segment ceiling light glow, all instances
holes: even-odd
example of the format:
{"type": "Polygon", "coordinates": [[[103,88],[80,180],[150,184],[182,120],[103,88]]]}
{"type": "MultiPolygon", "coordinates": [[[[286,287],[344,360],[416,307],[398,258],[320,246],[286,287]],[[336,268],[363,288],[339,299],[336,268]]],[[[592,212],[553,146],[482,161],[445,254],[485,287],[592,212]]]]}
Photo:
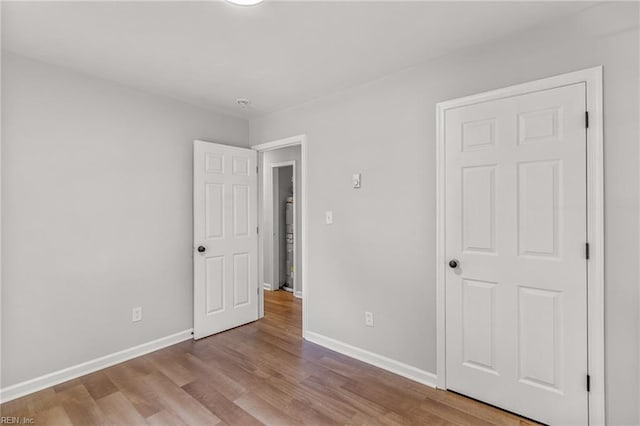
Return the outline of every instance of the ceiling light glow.
{"type": "Polygon", "coordinates": [[[228,2],[236,5],[245,6],[253,6],[263,2],[263,0],[227,0],[228,2]]]}

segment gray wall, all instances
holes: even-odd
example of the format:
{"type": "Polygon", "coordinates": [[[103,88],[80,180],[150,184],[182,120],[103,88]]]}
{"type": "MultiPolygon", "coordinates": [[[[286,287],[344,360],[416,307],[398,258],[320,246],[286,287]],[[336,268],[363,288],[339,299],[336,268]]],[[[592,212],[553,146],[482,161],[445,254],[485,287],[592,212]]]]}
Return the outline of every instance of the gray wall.
{"type": "Polygon", "coordinates": [[[192,327],[192,140],[198,138],[245,147],[249,139],[247,121],[228,117],[7,53],[2,59],[2,208],[2,387],[175,333],[192,327]],[[131,323],[131,308],[143,306],[143,322],[131,323]]]}
{"type": "MultiPolygon", "coordinates": [[[[296,193],[293,200],[296,204],[296,212],[297,244],[296,248],[297,254],[297,264],[295,269],[297,286],[295,291],[302,291],[302,257],[301,252],[302,248],[299,239],[301,227],[301,151],[300,146],[293,146],[263,153],[262,163],[264,180],[261,184],[263,189],[263,206],[272,206],[273,188],[272,177],[270,171],[271,164],[287,161],[295,161],[296,167],[296,193]]],[[[264,231],[263,247],[264,247],[263,269],[264,281],[272,285],[273,269],[274,262],[272,253],[274,245],[273,240],[273,211],[268,207],[264,209],[264,222],[262,226],[264,231]]]]}
{"type": "Polygon", "coordinates": [[[252,121],[251,142],[255,144],[299,134],[307,134],[309,162],[308,171],[308,286],[310,297],[306,306],[309,330],[432,372],[436,372],[435,261],[435,103],[445,100],[598,65],[604,65],[605,87],[606,317],[607,416],[610,424],[640,424],[639,363],[640,356],[639,295],[639,130],[638,3],[611,3],[594,7],[573,18],[565,19],[503,40],[465,50],[352,89],[252,121]],[[351,174],[363,173],[363,187],[359,190],[351,189],[351,174]],[[363,311],[375,312],[376,327],[364,327],[363,311]],[[324,225],[324,211],[334,210],[334,225],[324,225]]]}

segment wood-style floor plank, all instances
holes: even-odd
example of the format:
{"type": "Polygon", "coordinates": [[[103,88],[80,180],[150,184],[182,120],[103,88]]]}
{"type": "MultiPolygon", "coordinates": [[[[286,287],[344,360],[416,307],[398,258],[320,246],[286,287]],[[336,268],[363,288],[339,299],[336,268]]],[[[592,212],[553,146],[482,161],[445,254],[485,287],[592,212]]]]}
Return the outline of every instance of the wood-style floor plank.
{"type": "Polygon", "coordinates": [[[71,388],[60,391],[61,400],[61,404],[73,424],[79,425],[86,424],[107,424],[107,418],[91,396],[83,384],[79,384],[71,388]]]}
{"type": "Polygon", "coordinates": [[[235,401],[235,403],[263,423],[270,425],[295,425],[303,423],[289,416],[282,410],[266,401],[257,394],[252,392],[250,392],[235,401]]]}
{"type": "Polygon", "coordinates": [[[202,425],[214,425],[220,423],[220,419],[216,416],[199,402],[161,373],[157,372],[147,376],[143,379],[147,385],[155,390],[163,406],[179,417],[185,424],[202,425]]]}
{"type": "Polygon", "coordinates": [[[0,415],[33,418],[36,425],[211,425],[219,423],[247,426],[267,424],[280,426],[301,424],[322,425],[470,425],[524,426],[533,424],[522,418],[453,393],[433,389],[303,340],[301,336],[301,303],[288,292],[265,292],[265,319],[197,341],[186,341],[161,350],[0,405],[0,415]]]}
{"type": "Polygon", "coordinates": [[[165,426],[169,425],[176,426],[186,426],[182,420],[172,413],[168,411],[163,410],[151,416],[146,419],[146,423],[153,426],[165,426]]]}
{"type": "Polygon", "coordinates": [[[72,426],[73,424],[71,420],[62,406],[55,406],[37,414],[37,424],[41,425],[62,426],[72,426]]]}
{"type": "Polygon", "coordinates": [[[146,375],[151,374],[151,372],[140,372],[133,367],[128,362],[120,364],[105,370],[107,375],[111,380],[127,398],[142,417],[147,418],[164,410],[155,391],[146,385],[142,380],[146,375]]]}
{"type": "Polygon", "coordinates": [[[256,419],[219,391],[214,383],[208,380],[206,376],[202,379],[199,379],[184,386],[183,389],[224,422],[228,424],[234,424],[250,426],[259,425],[263,424],[256,419]]]}
{"type": "Polygon", "coordinates": [[[97,403],[107,418],[110,424],[119,425],[137,425],[146,423],[144,419],[122,392],[115,392],[96,400],[97,403]]]}

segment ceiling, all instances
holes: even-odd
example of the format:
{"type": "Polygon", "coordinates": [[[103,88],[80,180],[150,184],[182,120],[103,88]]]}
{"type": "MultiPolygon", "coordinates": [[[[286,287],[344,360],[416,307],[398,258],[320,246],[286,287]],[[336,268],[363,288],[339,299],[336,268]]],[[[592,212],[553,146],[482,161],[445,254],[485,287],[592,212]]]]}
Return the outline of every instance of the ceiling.
{"type": "Polygon", "coordinates": [[[2,43],[3,49],[163,95],[249,119],[317,98],[406,68],[458,49],[482,43],[583,10],[592,4],[577,2],[455,2],[397,1],[384,2],[342,1],[267,1],[256,7],[235,6],[222,1],[195,2],[191,1],[159,2],[142,1],[112,2],[2,2],[2,43]],[[236,102],[237,98],[249,98],[253,104],[244,110],[236,102]]]}

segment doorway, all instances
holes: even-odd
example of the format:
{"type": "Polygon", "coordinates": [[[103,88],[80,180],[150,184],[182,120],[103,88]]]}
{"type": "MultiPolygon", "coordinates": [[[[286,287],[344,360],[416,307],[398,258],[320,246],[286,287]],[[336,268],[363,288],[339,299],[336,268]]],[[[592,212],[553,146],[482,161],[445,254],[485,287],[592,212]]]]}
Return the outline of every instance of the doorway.
{"type": "Polygon", "coordinates": [[[437,259],[438,385],[547,424],[598,424],[604,422],[603,254],[602,131],[602,69],[594,68],[438,104],[438,222],[437,259]]]}
{"type": "Polygon", "coordinates": [[[265,316],[264,301],[267,296],[273,298],[271,292],[283,292],[296,299],[302,299],[302,328],[304,336],[305,322],[304,302],[307,295],[307,285],[305,269],[306,244],[305,246],[306,183],[305,174],[306,138],[302,135],[251,147],[258,151],[260,203],[259,214],[260,231],[259,236],[259,275],[264,293],[259,316],[265,316]]]}
{"type": "Polygon", "coordinates": [[[271,207],[273,211],[273,226],[272,265],[270,269],[272,273],[271,290],[283,290],[301,296],[301,292],[296,282],[296,237],[298,233],[296,227],[296,198],[295,160],[270,164],[273,184],[272,188],[271,207]]]}
{"type": "MultiPolygon", "coordinates": [[[[306,313],[303,309],[308,293],[305,262],[307,250],[306,165],[307,161],[306,136],[301,135],[255,146],[248,149],[196,140],[194,144],[194,193],[193,197],[194,227],[194,338],[198,339],[253,321],[264,316],[265,297],[264,291],[276,292],[282,283],[293,285],[293,292],[281,291],[280,294],[292,298],[287,303],[302,312],[302,324],[297,326],[305,337],[306,313]],[[281,213],[275,215],[272,201],[265,202],[265,196],[273,197],[273,170],[290,167],[290,178],[283,172],[283,180],[291,179],[291,192],[289,212],[293,217],[286,218],[287,206],[282,217],[286,240],[287,222],[290,222],[289,245],[274,251],[273,222],[281,213]],[[283,253],[284,271],[273,281],[274,273],[264,273],[267,267],[273,271],[273,253],[283,253]],[[294,251],[287,256],[287,248],[294,251]],[[281,282],[280,277],[290,275],[281,282]]],[[[277,298],[271,297],[269,306],[278,306],[277,298]]],[[[281,270],[278,262],[275,271],[281,270]]]]}

